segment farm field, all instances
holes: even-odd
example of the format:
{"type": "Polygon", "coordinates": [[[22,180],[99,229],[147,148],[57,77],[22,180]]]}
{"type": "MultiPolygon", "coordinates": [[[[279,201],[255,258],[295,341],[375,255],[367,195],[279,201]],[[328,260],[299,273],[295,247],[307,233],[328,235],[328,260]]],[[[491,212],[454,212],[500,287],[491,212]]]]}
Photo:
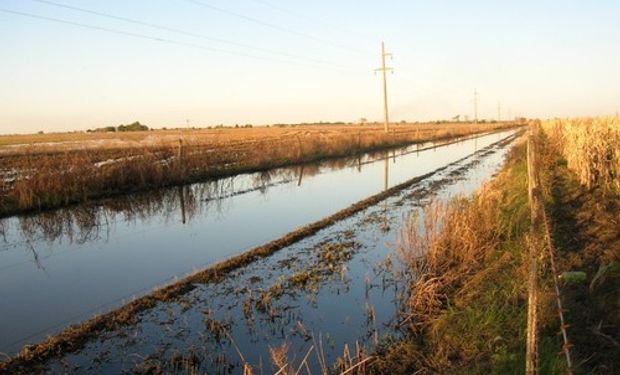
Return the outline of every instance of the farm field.
{"type": "Polygon", "coordinates": [[[0,137],[0,175],[0,215],[51,208],[95,198],[223,176],[321,160],[321,159],[355,155],[364,152],[425,142],[445,140],[517,126],[518,122],[487,124],[410,124],[394,126],[387,135],[380,126],[329,125],[258,128],[226,128],[222,129],[101,133],[80,133],[0,137]]]}

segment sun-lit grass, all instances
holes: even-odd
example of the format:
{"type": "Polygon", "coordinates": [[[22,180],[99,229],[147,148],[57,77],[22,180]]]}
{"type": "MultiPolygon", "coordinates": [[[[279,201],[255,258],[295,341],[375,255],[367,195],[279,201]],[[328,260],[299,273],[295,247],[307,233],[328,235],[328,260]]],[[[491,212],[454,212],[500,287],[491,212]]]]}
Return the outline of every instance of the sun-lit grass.
{"type": "MultiPolygon", "coordinates": [[[[399,248],[400,257],[408,268],[410,276],[408,310],[404,320],[408,333],[403,340],[385,345],[382,355],[377,360],[375,373],[415,373],[474,374],[522,374],[524,370],[525,335],[527,298],[525,259],[530,212],[527,195],[527,175],[524,144],[519,144],[513,151],[503,172],[470,198],[458,198],[446,203],[436,203],[425,211],[423,222],[414,217],[405,226],[399,248]],[[396,365],[392,363],[398,357],[407,358],[396,365]]],[[[541,373],[560,374],[564,365],[556,353],[560,347],[553,336],[543,338],[539,349],[541,373]]],[[[541,329],[546,329],[556,318],[545,316],[541,321],[541,329]]]]}
{"type": "Polygon", "coordinates": [[[569,169],[576,173],[582,183],[590,188],[598,185],[607,188],[620,188],[620,117],[598,117],[596,118],[572,119],[557,119],[543,122],[543,128],[554,143],[559,145],[563,156],[567,161],[569,169]]]}
{"type": "Polygon", "coordinates": [[[105,133],[99,140],[93,135],[69,135],[78,141],[68,142],[37,143],[41,135],[35,135],[32,142],[25,146],[0,146],[0,216],[22,211],[52,208],[104,196],[196,181],[208,178],[269,169],[282,166],[356,154],[362,152],[433,140],[447,139],[496,129],[510,124],[434,124],[430,125],[396,125],[388,135],[379,126],[314,126],[199,130],[180,132],[162,131],[122,134],[114,138],[105,133]]]}

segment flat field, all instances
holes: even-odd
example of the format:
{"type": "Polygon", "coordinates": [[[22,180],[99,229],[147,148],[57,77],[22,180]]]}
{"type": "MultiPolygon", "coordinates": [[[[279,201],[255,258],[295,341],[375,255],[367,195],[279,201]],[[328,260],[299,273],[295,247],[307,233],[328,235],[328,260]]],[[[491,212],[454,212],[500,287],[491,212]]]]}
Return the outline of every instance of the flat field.
{"type": "Polygon", "coordinates": [[[514,126],[519,124],[505,122],[482,124],[460,123],[438,124],[394,124],[386,134],[382,125],[354,125],[332,124],[243,128],[189,129],[144,131],[140,132],[74,133],[0,136],[0,215],[57,207],[94,198],[122,193],[196,181],[208,178],[262,170],[294,164],[310,162],[328,158],[354,155],[364,152],[423,142],[445,140],[514,126]]]}

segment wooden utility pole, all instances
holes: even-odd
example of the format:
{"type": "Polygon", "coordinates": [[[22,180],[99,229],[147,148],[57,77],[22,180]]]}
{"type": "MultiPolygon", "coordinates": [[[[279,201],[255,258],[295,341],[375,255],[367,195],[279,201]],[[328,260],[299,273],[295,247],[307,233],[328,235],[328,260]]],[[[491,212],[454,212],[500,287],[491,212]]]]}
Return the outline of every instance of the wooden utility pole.
{"type": "Polygon", "coordinates": [[[388,56],[392,57],[392,53],[386,53],[385,50],[384,41],[381,44],[381,60],[382,64],[381,68],[375,69],[375,72],[379,71],[382,72],[383,80],[384,107],[384,129],[386,133],[389,131],[389,121],[388,106],[387,83],[387,71],[392,71],[393,73],[393,68],[386,67],[386,57],[388,56]]]}
{"type": "Polygon", "coordinates": [[[478,93],[476,89],[474,92],[474,121],[477,125],[478,121],[478,93]]]}

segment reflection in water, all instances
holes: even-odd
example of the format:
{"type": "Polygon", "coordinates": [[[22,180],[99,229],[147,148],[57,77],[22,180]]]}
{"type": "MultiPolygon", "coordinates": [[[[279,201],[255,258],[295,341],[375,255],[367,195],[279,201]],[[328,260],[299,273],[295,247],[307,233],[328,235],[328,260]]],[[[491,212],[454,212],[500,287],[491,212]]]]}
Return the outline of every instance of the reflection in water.
{"type": "Polygon", "coordinates": [[[185,205],[185,201],[184,197],[185,193],[184,190],[187,188],[184,186],[179,186],[178,189],[180,202],[181,210],[181,218],[182,224],[186,224],[186,216],[185,205]]]}
{"type": "MultiPolygon", "coordinates": [[[[292,182],[297,176],[297,185],[300,186],[304,176],[313,176],[322,172],[321,165],[303,165],[297,168],[278,169],[247,175],[232,177],[201,183],[128,195],[36,214],[0,219],[0,235],[8,247],[30,242],[45,241],[50,243],[66,241],[70,243],[81,244],[92,241],[109,240],[109,227],[119,222],[132,222],[145,221],[156,215],[161,215],[168,222],[179,212],[183,224],[189,223],[196,215],[205,215],[212,209],[220,213],[225,212],[225,200],[235,196],[255,191],[266,195],[270,187],[292,182]],[[22,239],[19,241],[9,241],[7,235],[10,230],[19,232],[13,234],[22,239]]],[[[327,169],[334,170],[346,168],[355,163],[357,159],[342,161],[335,161],[327,165],[327,169]]]]}
{"type": "MultiPolygon", "coordinates": [[[[103,313],[131,298],[148,292],[155,286],[170,282],[176,276],[181,276],[282,236],[299,226],[312,222],[389,187],[434,170],[471,153],[474,145],[471,141],[460,145],[455,144],[435,153],[421,151],[433,148],[431,144],[361,155],[327,162],[279,169],[107,199],[39,214],[0,219],[0,230],[5,243],[0,245],[0,311],[4,324],[0,326],[0,352],[12,352],[26,342],[32,342],[56,331],[69,323],[81,321],[97,313],[103,313]],[[389,162],[396,154],[399,163],[389,162]]],[[[374,218],[378,228],[388,229],[386,217],[395,214],[394,209],[384,204],[376,207],[374,218]]],[[[478,147],[485,147],[493,142],[495,137],[483,136],[479,141],[478,147]]]]}
{"type": "MultiPolygon", "coordinates": [[[[33,244],[44,240],[49,245],[65,241],[71,244],[83,244],[89,242],[102,241],[107,242],[110,238],[110,228],[120,222],[135,224],[145,222],[155,216],[161,217],[166,222],[171,222],[179,211],[181,224],[187,224],[196,216],[204,217],[211,211],[220,215],[226,212],[228,198],[256,191],[266,196],[269,188],[289,183],[297,180],[297,187],[301,186],[304,177],[310,177],[326,172],[354,168],[361,174],[363,165],[384,159],[384,190],[389,187],[389,170],[388,161],[391,155],[394,164],[397,157],[415,152],[418,156],[421,151],[431,148],[434,150],[450,142],[443,141],[438,143],[418,144],[396,150],[371,152],[353,157],[331,160],[318,164],[306,164],[296,167],[276,169],[225,178],[173,188],[159,189],[143,193],[131,194],[41,213],[0,219],[0,235],[5,244],[3,248],[20,247],[27,248],[32,254],[32,258],[38,269],[46,269],[33,244]]],[[[474,151],[478,151],[478,138],[474,137],[474,151]]],[[[456,142],[461,143],[465,139],[460,139],[456,142]]]]}
{"type": "MultiPolygon", "coordinates": [[[[384,160],[384,186],[383,190],[387,192],[389,185],[389,156],[386,152],[386,156],[384,160]]],[[[389,228],[388,223],[387,200],[384,200],[383,205],[384,205],[383,214],[383,224],[381,229],[385,232],[387,232],[389,228]]],[[[395,160],[394,158],[394,162],[395,164],[395,160]]]]}
{"type": "Polygon", "coordinates": [[[298,187],[301,186],[303,176],[304,166],[305,165],[303,165],[299,167],[299,176],[297,185],[298,187]]]}
{"type": "MultiPolygon", "coordinates": [[[[327,161],[320,164],[307,164],[296,167],[276,169],[172,188],[159,189],[143,193],[136,193],[35,214],[0,219],[0,234],[8,247],[30,242],[45,241],[49,244],[64,241],[71,243],[82,244],[93,241],[107,241],[110,237],[110,227],[120,221],[131,223],[145,221],[156,215],[161,215],[167,221],[171,221],[179,211],[182,224],[189,223],[194,217],[206,215],[210,209],[220,213],[225,212],[226,199],[239,195],[255,191],[266,194],[269,188],[291,182],[297,179],[297,186],[301,186],[304,177],[311,177],[324,172],[356,167],[359,173],[364,165],[384,158],[386,165],[390,156],[388,151],[381,151],[353,157],[327,161]],[[17,242],[10,242],[7,238],[8,229],[18,229],[21,240],[17,242]]],[[[384,185],[388,187],[388,177],[386,169],[384,185]]],[[[395,149],[391,156],[395,163],[397,154],[395,149]]],[[[403,149],[399,155],[407,154],[407,149],[403,149]]],[[[415,145],[417,151],[421,146],[415,145]]]]}

